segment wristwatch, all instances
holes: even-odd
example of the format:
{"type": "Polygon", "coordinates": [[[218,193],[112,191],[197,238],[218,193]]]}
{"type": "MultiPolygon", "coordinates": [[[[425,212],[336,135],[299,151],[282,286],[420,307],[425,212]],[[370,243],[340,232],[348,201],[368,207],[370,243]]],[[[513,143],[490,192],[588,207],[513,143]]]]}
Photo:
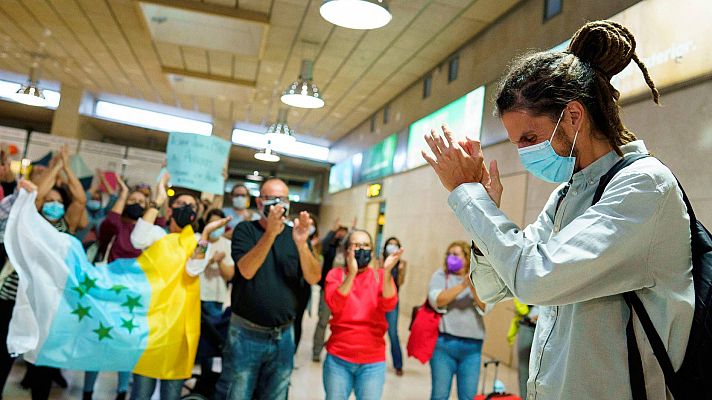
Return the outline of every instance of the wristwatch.
{"type": "Polygon", "coordinates": [[[154,201],[149,201],[148,206],[148,208],[153,208],[157,209],[160,207],[158,207],[156,202],[154,201]]]}

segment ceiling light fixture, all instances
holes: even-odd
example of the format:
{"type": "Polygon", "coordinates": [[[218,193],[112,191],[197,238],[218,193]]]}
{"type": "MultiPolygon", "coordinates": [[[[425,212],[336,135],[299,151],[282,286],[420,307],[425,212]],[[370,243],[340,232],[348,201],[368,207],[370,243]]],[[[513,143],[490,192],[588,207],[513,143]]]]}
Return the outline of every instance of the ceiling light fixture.
{"type": "Polygon", "coordinates": [[[277,154],[273,153],[271,147],[271,142],[268,141],[268,143],[264,150],[260,152],[254,154],[254,157],[258,160],[268,162],[277,162],[281,159],[280,158],[277,154]]]}
{"type": "Polygon", "coordinates": [[[319,92],[317,85],[313,81],[313,61],[308,59],[303,60],[299,78],[290,85],[283,93],[281,100],[283,103],[293,107],[314,109],[323,107],[325,103],[319,92]]]}
{"type": "Polygon", "coordinates": [[[39,65],[37,61],[34,61],[31,67],[28,81],[19,88],[16,93],[10,95],[11,99],[17,102],[22,103],[27,105],[43,107],[48,105],[48,102],[43,93],[42,89],[39,88],[39,65]]]}
{"type": "Polygon", "coordinates": [[[276,122],[269,127],[266,133],[266,136],[269,141],[273,143],[280,142],[295,142],[296,138],[287,123],[288,109],[286,108],[280,108],[278,112],[278,116],[276,122]]]}
{"type": "Polygon", "coordinates": [[[359,29],[363,30],[380,28],[388,24],[392,18],[392,14],[390,13],[387,0],[324,0],[320,8],[320,13],[323,18],[335,25],[351,29],[359,29]]]}
{"type": "Polygon", "coordinates": [[[246,175],[246,178],[253,181],[263,181],[264,179],[264,177],[259,175],[259,171],[256,170],[251,174],[246,175]]]}

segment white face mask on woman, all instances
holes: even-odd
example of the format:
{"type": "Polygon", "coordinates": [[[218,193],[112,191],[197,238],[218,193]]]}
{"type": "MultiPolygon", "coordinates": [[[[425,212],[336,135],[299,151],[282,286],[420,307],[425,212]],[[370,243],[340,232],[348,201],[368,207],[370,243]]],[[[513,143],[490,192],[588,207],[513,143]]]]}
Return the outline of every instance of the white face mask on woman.
{"type": "Polygon", "coordinates": [[[247,208],[248,204],[248,200],[246,196],[240,195],[232,198],[232,203],[233,207],[239,210],[242,210],[247,208]]]}

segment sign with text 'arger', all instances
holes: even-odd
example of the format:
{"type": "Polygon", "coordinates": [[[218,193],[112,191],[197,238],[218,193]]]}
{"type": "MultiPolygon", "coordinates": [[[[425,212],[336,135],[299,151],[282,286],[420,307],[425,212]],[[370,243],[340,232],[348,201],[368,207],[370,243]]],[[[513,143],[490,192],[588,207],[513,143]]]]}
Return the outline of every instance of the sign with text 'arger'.
{"type": "Polygon", "coordinates": [[[171,176],[170,181],[172,185],[209,193],[222,194],[224,190],[224,183],[223,170],[229,154],[231,143],[225,140],[212,136],[206,136],[189,133],[171,132],[167,147],[167,168],[171,176]]]}

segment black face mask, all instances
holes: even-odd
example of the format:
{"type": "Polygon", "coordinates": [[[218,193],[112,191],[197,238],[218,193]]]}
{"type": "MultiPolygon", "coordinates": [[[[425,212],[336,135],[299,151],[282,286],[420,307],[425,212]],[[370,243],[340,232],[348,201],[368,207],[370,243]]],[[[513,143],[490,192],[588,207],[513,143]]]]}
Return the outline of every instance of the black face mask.
{"type": "Polygon", "coordinates": [[[172,218],[176,224],[179,228],[183,228],[188,225],[195,221],[197,214],[188,204],[184,206],[175,208],[172,208],[172,218]]]}
{"type": "Polygon", "coordinates": [[[137,203],[126,206],[123,214],[128,218],[135,221],[139,219],[144,213],[145,209],[140,204],[137,203]]]}
{"type": "Polygon", "coordinates": [[[371,260],[371,250],[367,249],[357,249],[354,252],[354,254],[359,270],[368,266],[371,260]]]}

